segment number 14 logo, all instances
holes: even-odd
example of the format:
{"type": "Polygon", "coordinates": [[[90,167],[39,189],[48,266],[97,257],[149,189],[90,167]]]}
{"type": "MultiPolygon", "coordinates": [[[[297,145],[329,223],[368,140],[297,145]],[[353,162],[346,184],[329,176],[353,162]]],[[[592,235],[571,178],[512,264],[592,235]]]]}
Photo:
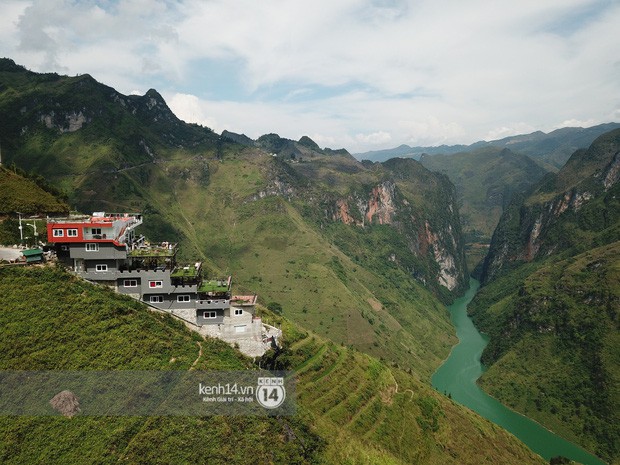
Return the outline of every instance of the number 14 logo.
{"type": "Polygon", "coordinates": [[[258,383],[258,387],[256,393],[256,397],[259,404],[268,409],[274,409],[280,406],[285,401],[286,393],[283,382],[283,378],[259,378],[258,383]]]}

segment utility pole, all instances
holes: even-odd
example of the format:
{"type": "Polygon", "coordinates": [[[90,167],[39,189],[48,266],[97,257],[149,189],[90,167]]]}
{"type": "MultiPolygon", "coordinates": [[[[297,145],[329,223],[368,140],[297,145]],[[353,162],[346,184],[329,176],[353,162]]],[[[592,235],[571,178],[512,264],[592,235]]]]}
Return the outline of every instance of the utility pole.
{"type": "Polygon", "coordinates": [[[19,228],[18,228],[20,232],[20,243],[23,243],[23,234],[22,217],[22,213],[18,212],[15,212],[18,214],[19,218],[19,228]]]}
{"type": "Polygon", "coordinates": [[[26,223],[26,225],[33,227],[34,231],[34,244],[36,247],[38,240],[37,234],[36,219],[35,221],[34,219],[32,224],[26,223]]]}

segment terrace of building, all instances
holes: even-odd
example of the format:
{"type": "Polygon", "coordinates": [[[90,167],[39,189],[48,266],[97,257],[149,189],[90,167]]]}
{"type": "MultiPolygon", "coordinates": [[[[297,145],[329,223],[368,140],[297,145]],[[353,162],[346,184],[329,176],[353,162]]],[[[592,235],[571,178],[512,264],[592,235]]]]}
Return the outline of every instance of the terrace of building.
{"type": "Polygon", "coordinates": [[[168,242],[156,243],[150,243],[143,240],[138,240],[130,245],[130,249],[127,253],[128,260],[127,270],[146,269],[167,270],[165,269],[173,270],[176,266],[176,262],[177,244],[168,242]]]}
{"type": "Polygon", "coordinates": [[[197,262],[193,265],[177,266],[172,270],[170,277],[173,285],[185,285],[198,284],[201,279],[201,262],[197,262]]]}
{"type": "Polygon", "coordinates": [[[198,291],[202,298],[221,297],[226,297],[230,298],[231,282],[232,279],[230,275],[228,278],[215,279],[209,280],[203,280],[199,287],[198,286],[198,291]]]}
{"type": "Polygon", "coordinates": [[[48,217],[47,220],[49,237],[52,242],[75,242],[76,239],[88,241],[95,240],[112,240],[120,244],[124,244],[133,239],[133,229],[142,224],[142,215],[135,213],[115,213],[95,212],[91,215],[74,214],[63,217],[48,217]],[[62,230],[69,229],[66,235],[62,230]],[[61,230],[57,235],[55,230],[61,230]],[[72,229],[76,230],[70,235],[72,229]],[[68,240],[65,241],[65,236],[68,240]]]}

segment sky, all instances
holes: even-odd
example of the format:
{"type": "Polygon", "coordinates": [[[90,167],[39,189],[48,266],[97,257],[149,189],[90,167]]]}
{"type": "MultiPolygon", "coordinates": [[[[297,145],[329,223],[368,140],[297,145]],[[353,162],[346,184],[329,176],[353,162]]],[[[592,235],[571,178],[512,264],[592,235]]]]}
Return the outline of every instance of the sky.
{"type": "Polygon", "coordinates": [[[229,130],[255,138],[270,132],[293,140],[308,135],[322,147],[343,148],[355,153],[394,147],[403,144],[429,146],[489,140],[540,130],[547,132],[563,126],[588,126],[620,119],[620,0],[605,0],[137,0],[0,0],[0,54],[34,71],[72,75],[87,74],[125,94],[143,94],[150,88],[158,89],[178,118],[220,131],[229,130]]]}

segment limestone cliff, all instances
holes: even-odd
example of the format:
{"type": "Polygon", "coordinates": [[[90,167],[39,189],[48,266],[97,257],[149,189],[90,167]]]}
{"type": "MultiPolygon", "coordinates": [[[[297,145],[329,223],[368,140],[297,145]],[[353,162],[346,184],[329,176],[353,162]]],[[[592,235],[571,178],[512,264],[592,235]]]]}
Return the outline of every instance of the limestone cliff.
{"type": "Polygon", "coordinates": [[[386,227],[400,238],[393,237],[392,241],[402,243],[403,247],[394,249],[385,259],[404,267],[418,280],[431,287],[441,286],[451,291],[459,291],[465,284],[467,275],[458,212],[456,208],[454,187],[444,176],[430,172],[413,160],[391,160],[374,168],[380,169],[386,179],[370,186],[361,186],[348,194],[334,199],[325,211],[328,218],[371,234],[379,227],[386,227]]]}
{"type": "Polygon", "coordinates": [[[481,385],[501,401],[563,435],[574,438],[581,445],[611,463],[616,463],[620,455],[618,421],[617,375],[620,371],[618,359],[608,355],[618,353],[618,259],[620,248],[620,129],[599,137],[587,150],[577,151],[557,175],[548,175],[527,195],[512,204],[504,214],[494,235],[482,276],[484,284],[468,308],[476,325],[491,338],[482,355],[482,361],[488,369],[481,379],[481,385]]]}
{"type": "Polygon", "coordinates": [[[385,275],[391,267],[397,267],[446,301],[465,287],[468,281],[463,242],[454,186],[445,175],[430,172],[417,161],[409,159],[396,159],[381,163],[360,163],[345,151],[315,150],[308,141],[305,146],[290,140],[280,141],[275,134],[261,138],[277,145],[287,145],[303,151],[303,159],[271,154],[270,170],[265,173],[268,182],[246,198],[245,202],[254,202],[269,196],[283,197],[314,223],[342,250],[354,259],[385,275]]]}
{"type": "Polygon", "coordinates": [[[487,283],[506,271],[522,263],[529,262],[571,249],[584,250],[594,245],[595,236],[601,236],[595,241],[611,242],[618,239],[618,181],[620,177],[620,130],[616,130],[599,137],[589,149],[577,151],[557,175],[549,174],[526,196],[521,196],[511,203],[504,213],[494,234],[482,273],[482,283],[487,283]]]}

